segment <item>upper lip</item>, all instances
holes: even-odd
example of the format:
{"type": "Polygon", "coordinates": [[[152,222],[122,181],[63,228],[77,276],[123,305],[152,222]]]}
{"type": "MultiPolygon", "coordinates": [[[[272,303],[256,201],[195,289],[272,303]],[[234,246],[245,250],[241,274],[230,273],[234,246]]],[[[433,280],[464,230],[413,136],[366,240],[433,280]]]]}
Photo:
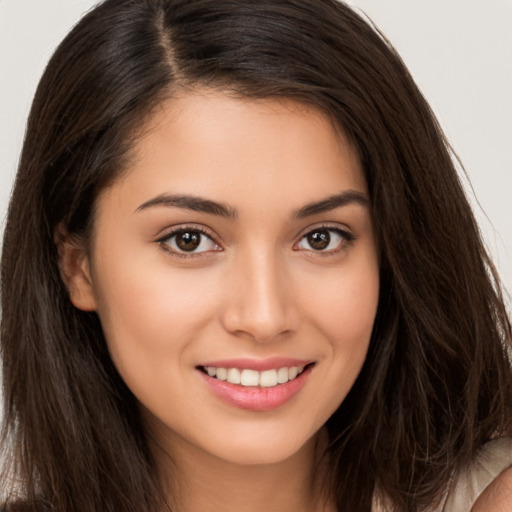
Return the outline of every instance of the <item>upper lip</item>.
{"type": "Polygon", "coordinates": [[[204,367],[228,368],[249,369],[259,371],[274,369],[278,369],[284,367],[303,367],[313,362],[314,361],[287,357],[273,357],[265,359],[241,358],[219,360],[204,362],[197,366],[204,367]]]}

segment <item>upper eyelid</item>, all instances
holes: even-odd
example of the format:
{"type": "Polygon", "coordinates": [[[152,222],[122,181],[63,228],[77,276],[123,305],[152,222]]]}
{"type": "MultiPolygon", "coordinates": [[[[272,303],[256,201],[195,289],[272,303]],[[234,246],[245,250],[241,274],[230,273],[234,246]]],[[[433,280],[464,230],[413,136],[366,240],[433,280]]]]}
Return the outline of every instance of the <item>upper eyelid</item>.
{"type": "Polygon", "coordinates": [[[315,224],[311,225],[306,228],[302,229],[296,237],[298,241],[300,240],[313,231],[322,229],[331,230],[343,233],[355,237],[354,233],[353,233],[351,228],[350,228],[344,224],[336,223],[325,222],[323,223],[322,222],[315,224]]]}
{"type": "Polygon", "coordinates": [[[218,238],[210,228],[203,226],[196,225],[192,224],[179,224],[181,225],[172,226],[165,229],[161,231],[162,232],[156,236],[155,241],[162,242],[175,235],[180,232],[186,231],[188,230],[193,231],[197,231],[213,240],[215,243],[219,243],[218,238]]]}

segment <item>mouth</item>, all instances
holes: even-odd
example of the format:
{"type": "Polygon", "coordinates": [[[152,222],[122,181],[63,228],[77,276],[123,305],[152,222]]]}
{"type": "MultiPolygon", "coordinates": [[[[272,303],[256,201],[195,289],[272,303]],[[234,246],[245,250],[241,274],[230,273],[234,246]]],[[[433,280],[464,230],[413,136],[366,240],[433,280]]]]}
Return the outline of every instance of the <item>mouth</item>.
{"type": "Polygon", "coordinates": [[[228,405],[241,409],[263,412],[277,409],[291,401],[299,393],[308,380],[315,362],[292,360],[288,359],[260,362],[243,360],[218,362],[215,366],[211,363],[197,366],[198,374],[211,392],[228,405]]]}
{"type": "Polygon", "coordinates": [[[271,388],[285,384],[298,378],[306,369],[315,363],[310,363],[303,366],[284,366],[277,368],[260,371],[248,368],[234,368],[207,366],[199,366],[196,368],[206,375],[217,380],[227,382],[231,384],[248,387],[271,388]]]}

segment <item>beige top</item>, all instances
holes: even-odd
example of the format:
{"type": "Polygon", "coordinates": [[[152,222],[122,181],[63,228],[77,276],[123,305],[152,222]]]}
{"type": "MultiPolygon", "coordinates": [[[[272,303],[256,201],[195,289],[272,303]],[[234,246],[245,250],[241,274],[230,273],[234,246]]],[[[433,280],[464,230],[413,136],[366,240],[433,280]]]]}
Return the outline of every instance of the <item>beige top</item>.
{"type": "Polygon", "coordinates": [[[454,485],[449,492],[443,512],[469,512],[477,499],[489,484],[503,471],[512,465],[512,438],[499,438],[487,443],[479,452],[473,463],[462,472],[454,485]]]}
{"type": "MultiPolygon", "coordinates": [[[[485,444],[477,455],[474,461],[466,468],[462,471],[455,482],[451,485],[447,496],[442,506],[435,512],[470,512],[473,505],[484,490],[499,474],[512,465],[512,438],[499,438],[485,444]]],[[[387,509],[385,504],[375,499],[372,508],[372,512],[385,512],[387,509]]]]}

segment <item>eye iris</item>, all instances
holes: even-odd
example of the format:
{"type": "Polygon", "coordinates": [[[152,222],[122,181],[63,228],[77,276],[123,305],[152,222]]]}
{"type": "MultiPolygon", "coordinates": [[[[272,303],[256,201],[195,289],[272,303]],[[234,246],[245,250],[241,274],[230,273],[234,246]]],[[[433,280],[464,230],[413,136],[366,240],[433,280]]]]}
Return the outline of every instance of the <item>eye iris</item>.
{"type": "Polygon", "coordinates": [[[179,249],[185,251],[192,251],[196,249],[200,244],[200,234],[196,232],[190,231],[184,231],[176,234],[176,244],[179,249]]]}
{"type": "Polygon", "coordinates": [[[307,235],[308,242],[313,249],[318,250],[322,250],[328,247],[330,242],[330,235],[328,230],[317,230],[307,235]]]}

